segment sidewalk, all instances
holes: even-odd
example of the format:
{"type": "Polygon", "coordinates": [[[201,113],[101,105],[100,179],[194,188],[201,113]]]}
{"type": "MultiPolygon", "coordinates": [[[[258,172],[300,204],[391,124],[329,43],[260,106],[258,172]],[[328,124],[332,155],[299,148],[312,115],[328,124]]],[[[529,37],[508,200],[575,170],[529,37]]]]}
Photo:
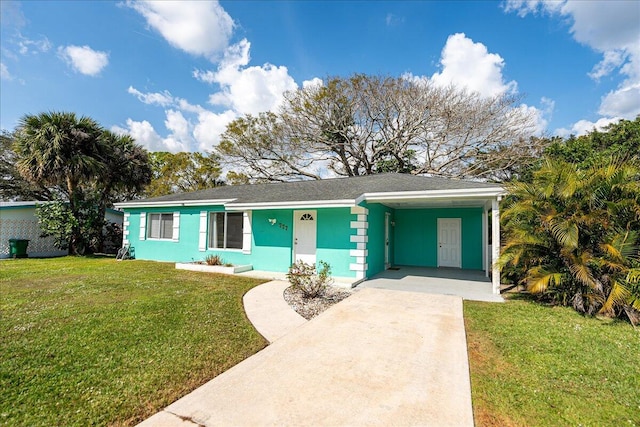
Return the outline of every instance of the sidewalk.
{"type": "Polygon", "coordinates": [[[283,294],[284,290],[291,285],[289,282],[275,280],[253,288],[244,295],[243,302],[246,314],[248,318],[259,333],[270,343],[287,334],[308,321],[295,312],[284,299],[283,294]]]}

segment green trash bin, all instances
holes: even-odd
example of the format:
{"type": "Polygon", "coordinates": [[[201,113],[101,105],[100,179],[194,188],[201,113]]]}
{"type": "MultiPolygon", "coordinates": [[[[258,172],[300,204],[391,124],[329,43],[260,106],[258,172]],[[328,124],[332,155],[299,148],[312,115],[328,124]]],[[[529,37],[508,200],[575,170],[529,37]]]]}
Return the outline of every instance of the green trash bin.
{"type": "Polygon", "coordinates": [[[9,250],[10,248],[9,254],[11,258],[24,258],[28,257],[27,250],[29,240],[23,239],[9,239],[9,250]]]}

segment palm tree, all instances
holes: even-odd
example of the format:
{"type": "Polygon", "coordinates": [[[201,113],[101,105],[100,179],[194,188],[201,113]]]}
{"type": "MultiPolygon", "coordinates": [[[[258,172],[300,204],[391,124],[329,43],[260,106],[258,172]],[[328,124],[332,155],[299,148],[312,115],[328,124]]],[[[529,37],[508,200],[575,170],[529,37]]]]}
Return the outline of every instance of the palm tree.
{"type": "MultiPolygon", "coordinates": [[[[78,201],[82,200],[80,183],[99,175],[104,169],[105,148],[101,141],[102,129],[98,123],[87,117],[77,117],[73,112],[49,112],[36,115],[26,115],[21,118],[16,134],[15,149],[19,159],[17,166],[21,174],[33,183],[57,186],[67,195],[70,209],[74,217],[78,217],[78,201]]],[[[70,244],[71,251],[75,254],[75,248],[81,237],[78,229],[75,229],[70,244]]]]}
{"type": "MultiPolygon", "coordinates": [[[[133,138],[128,135],[119,135],[107,130],[103,130],[101,137],[103,148],[107,152],[104,158],[105,166],[97,178],[91,182],[89,198],[94,201],[97,206],[99,219],[105,217],[106,208],[111,207],[113,202],[132,199],[141,194],[150,181],[152,173],[147,150],[136,144],[133,138]]],[[[102,249],[102,239],[97,243],[98,249],[102,249]]],[[[101,237],[103,233],[95,233],[101,237]]]]}
{"type": "Polygon", "coordinates": [[[591,315],[617,316],[632,310],[640,310],[640,291],[633,281],[637,281],[637,275],[631,274],[639,267],[640,225],[640,169],[634,164],[613,159],[607,164],[581,170],[574,164],[546,159],[530,183],[517,182],[507,185],[511,195],[503,214],[506,241],[499,262],[509,274],[525,285],[530,292],[558,304],[571,305],[578,311],[591,315]]]}

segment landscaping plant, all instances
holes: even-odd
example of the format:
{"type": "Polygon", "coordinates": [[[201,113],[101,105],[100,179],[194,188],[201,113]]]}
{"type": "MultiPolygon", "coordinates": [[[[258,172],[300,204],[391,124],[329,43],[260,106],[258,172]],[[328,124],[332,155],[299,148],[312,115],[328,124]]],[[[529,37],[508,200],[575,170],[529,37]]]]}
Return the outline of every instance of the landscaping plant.
{"type": "Polygon", "coordinates": [[[640,169],[634,162],[612,159],[589,168],[582,168],[575,164],[547,158],[542,167],[534,173],[531,182],[514,182],[507,186],[511,195],[502,214],[505,233],[504,247],[499,261],[507,279],[524,284],[527,290],[547,302],[570,306],[584,314],[611,317],[628,317],[635,325],[640,319],[640,290],[638,285],[640,234],[640,169]]]}
{"type": "Polygon", "coordinates": [[[331,270],[329,264],[323,261],[319,261],[320,268],[319,272],[315,265],[308,264],[299,259],[290,267],[286,277],[294,287],[302,292],[304,298],[315,298],[323,295],[328,285],[332,283],[330,276],[331,270]]]}
{"type": "Polygon", "coordinates": [[[219,255],[208,255],[205,259],[205,263],[208,265],[213,266],[217,266],[226,265],[223,260],[219,255]]]}

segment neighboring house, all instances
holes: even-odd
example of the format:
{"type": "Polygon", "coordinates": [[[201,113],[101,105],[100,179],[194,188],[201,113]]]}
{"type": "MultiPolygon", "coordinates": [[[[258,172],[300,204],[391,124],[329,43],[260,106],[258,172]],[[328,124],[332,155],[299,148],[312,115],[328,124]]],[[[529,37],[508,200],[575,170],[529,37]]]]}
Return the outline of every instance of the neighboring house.
{"type": "MultiPolygon", "coordinates": [[[[324,261],[330,264],[333,276],[350,278],[355,281],[368,278],[394,265],[459,268],[489,272],[498,255],[498,244],[491,251],[489,233],[491,229],[494,242],[499,242],[498,202],[505,189],[495,184],[402,174],[381,174],[365,176],[308,181],[217,187],[205,190],[115,204],[124,210],[124,241],[135,248],[136,257],[140,259],[180,262],[199,261],[212,254],[220,255],[225,262],[252,265],[253,269],[285,273],[294,261],[300,259],[308,263],[324,261]],[[491,225],[487,218],[491,210],[491,225]]],[[[499,271],[493,271],[494,292],[499,294],[499,271]]]]}
{"type": "MultiPolygon", "coordinates": [[[[29,240],[27,251],[29,257],[50,257],[67,255],[69,251],[58,249],[54,246],[52,237],[40,238],[41,232],[40,227],[35,212],[36,204],[48,203],[41,201],[25,201],[21,202],[0,202],[0,258],[9,258],[9,239],[16,239],[29,240]]],[[[119,224],[121,227],[123,223],[123,212],[108,208],[104,218],[109,222],[119,224]]]]}

